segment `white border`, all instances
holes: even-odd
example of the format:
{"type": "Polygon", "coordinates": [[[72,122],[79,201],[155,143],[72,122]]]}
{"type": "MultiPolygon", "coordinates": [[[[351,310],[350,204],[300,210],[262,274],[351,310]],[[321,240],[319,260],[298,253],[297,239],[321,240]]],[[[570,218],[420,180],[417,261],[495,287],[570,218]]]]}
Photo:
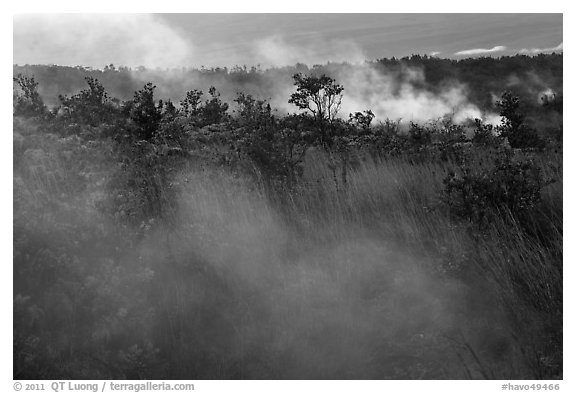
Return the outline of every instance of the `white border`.
{"type": "MultiPolygon", "coordinates": [[[[143,0],[136,2],[122,2],[106,0],[94,2],[29,0],[3,5],[2,21],[1,25],[5,57],[2,65],[5,69],[1,79],[4,132],[0,133],[2,150],[0,180],[5,190],[2,194],[2,247],[4,259],[1,264],[2,288],[1,304],[7,320],[1,326],[0,350],[2,363],[0,383],[1,390],[7,392],[13,391],[12,368],[12,175],[12,144],[9,130],[12,126],[10,76],[12,69],[7,59],[12,57],[12,17],[14,13],[93,12],[131,13],[135,11],[158,12],[287,12],[298,13],[311,12],[368,13],[415,12],[419,13],[440,12],[479,12],[496,13],[507,12],[564,13],[565,92],[565,108],[573,108],[574,76],[568,71],[574,68],[574,57],[571,48],[575,20],[572,6],[566,1],[501,1],[492,0],[477,2],[449,1],[433,2],[420,0],[407,2],[376,2],[372,0],[356,0],[343,5],[333,1],[290,0],[284,4],[274,4],[270,1],[244,1],[222,0],[211,2],[172,1],[166,2],[143,0]]],[[[328,390],[338,392],[363,391],[392,391],[493,392],[500,391],[502,383],[498,381],[349,381],[196,381],[196,391],[235,391],[268,392],[272,390],[279,392],[310,391],[328,390]]],[[[573,349],[574,315],[572,309],[574,297],[574,240],[572,227],[575,210],[572,204],[574,194],[573,171],[576,167],[572,152],[574,148],[574,133],[568,120],[565,134],[564,191],[566,203],[564,207],[565,225],[564,275],[565,279],[564,291],[564,381],[558,381],[561,385],[561,391],[576,391],[573,349]]],[[[573,112],[567,111],[569,117],[573,112]]]]}

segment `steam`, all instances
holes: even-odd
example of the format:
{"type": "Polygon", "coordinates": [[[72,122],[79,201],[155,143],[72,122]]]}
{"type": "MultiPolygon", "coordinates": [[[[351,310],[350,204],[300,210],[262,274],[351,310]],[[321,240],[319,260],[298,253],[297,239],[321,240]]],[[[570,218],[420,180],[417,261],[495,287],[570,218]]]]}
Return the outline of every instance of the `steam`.
{"type": "Polygon", "coordinates": [[[106,53],[106,62],[124,66],[171,67],[183,64],[189,64],[193,59],[192,45],[186,39],[153,15],[145,14],[43,14],[41,15],[15,15],[14,20],[14,62],[22,64],[54,64],[74,66],[78,65],[102,67],[102,53],[106,53]]]}
{"type": "Polygon", "coordinates": [[[456,123],[461,123],[476,118],[493,121],[495,117],[488,113],[484,113],[475,105],[469,102],[465,86],[456,82],[444,87],[440,92],[434,92],[426,88],[426,81],[422,70],[413,68],[404,68],[400,75],[376,69],[374,65],[367,65],[357,66],[338,73],[337,80],[345,86],[345,93],[342,103],[342,113],[346,114],[369,109],[373,111],[377,120],[382,121],[386,119],[422,122],[439,119],[447,115],[456,123]]]}
{"type": "Polygon", "coordinates": [[[540,98],[544,98],[544,97],[548,98],[552,98],[556,93],[555,91],[550,88],[547,88],[539,93],[538,95],[540,98]]]}
{"type": "Polygon", "coordinates": [[[466,56],[479,55],[488,54],[492,53],[505,51],[507,48],[506,46],[493,46],[495,47],[489,49],[479,48],[465,50],[457,52],[453,55],[460,56],[466,56]]]}
{"type": "Polygon", "coordinates": [[[550,52],[554,52],[563,51],[563,43],[561,43],[555,47],[547,48],[532,48],[528,49],[524,48],[519,51],[520,54],[524,54],[533,55],[541,53],[550,52]]]}
{"type": "MultiPolygon", "coordinates": [[[[175,64],[195,63],[190,43],[159,19],[149,15],[129,15],[19,16],[14,28],[16,59],[31,58],[41,44],[45,50],[39,51],[41,58],[36,58],[38,63],[50,63],[66,57],[68,64],[95,64],[101,50],[108,52],[109,63],[170,67],[171,69],[149,69],[131,72],[137,88],[150,81],[158,86],[157,98],[169,98],[176,102],[180,101],[188,90],[199,89],[206,92],[211,85],[215,86],[232,108],[236,93],[245,92],[261,99],[266,99],[282,113],[292,113],[299,110],[287,102],[294,90],[292,76],[293,70],[281,69],[264,71],[259,77],[248,82],[235,82],[225,74],[211,73],[208,78],[202,74],[174,68],[175,64]]],[[[484,113],[468,100],[466,86],[455,81],[438,89],[431,89],[427,84],[422,70],[406,67],[399,73],[365,61],[366,55],[358,44],[351,40],[332,40],[312,37],[306,41],[290,41],[282,35],[273,35],[245,45],[245,53],[231,55],[232,58],[244,58],[249,54],[251,61],[265,68],[291,66],[298,63],[325,65],[311,71],[325,72],[345,87],[340,116],[346,120],[350,113],[367,110],[373,110],[378,122],[387,119],[420,122],[438,119],[448,115],[458,124],[474,118],[495,119],[495,114],[484,113]]],[[[474,49],[456,53],[462,55],[486,51],[493,52],[506,49],[498,46],[491,49],[474,49]]],[[[435,56],[441,52],[431,52],[435,56]]]]}
{"type": "MultiPolygon", "coordinates": [[[[286,43],[281,37],[273,36],[257,43],[255,52],[259,58],[276,66],[292,64],[303,61],[309,64],[324,63],[340,60],[343,64],[328,64],[321,68],[333,77],[337,82],[345,87],[344,95],[339,116],[344,119],[348,119],[348,114],[369,109],[374,112],[376,120],[383,121],[387,119],[423,122],[440,118],[449,115],[456,124],[479,118],[489,122],[500,118],[496,114],[484,113],[475,105],[469,102],[465,86],[456,82],[444,87],[439,93],[428,90],[423,70],[407,67],[403,68],[401,74],[380,68],[374,63],[363,62],[365,58],[360,48],[352,42],[340,41],[322,41],[310,42],[303,46],[296,46],[286,43]]],[[[293,84],[278,80],[269,80],[271,87],[271,104],[284,112],[294,112],[295,108],[287,103],[287,99],[294,90],[293,84]]]]}
{"type": "MultiPolygon", "coordinates": [[[[411,350],[408,344],[418,346],[432,342],[438,334],[452,335],[454,327],[461,323],[457,311],[463,298],[462,287],[457,282],[438,278],[426,270],[425,263],[364,234],[349,234],[336,245],[301,242],[292,242],[290,233],[264,198],[233,179],[231,175],[191,172],[186,174],[187,183],[179,203],[182,241],[174,240],[172,250],[176,255],[194,255],[200,271],[209,272],[199,276],[187,278],[195,294],[188,297],[194,304],[189,309],[195,319],[194,307],[216,307],[222,317],[222,325],[231,326],[227,337],[220,337],[218,330],[205,325],[202,341],[190,344],[201,350],[208,346],[211,351],[225,353],[231,363],[244,363],[250,354],[258,354],[257,359],[271,359],[256,370],[245,369],[246,376],[260,377],[268,372],[280,372],[276,378],[369,378],[396,377],[399,368],[408,368],[428,357],[454,363],[453,353],[432,353],[419,356],[407,355],[411,350]],[[407,346],[394,347],[394,342],[404,342],[407,346]],[[210,305],[211,299],[220,299],[220,304],[210,305]],[[230,296],[230,308],[223,296],[230,296]]],[[[145,243],[153,250],[145,250],[153,261],[163,257],[159,241],[150,240],[145,243]]],[[[319,231],[328,234],[332,229],[325,228],[319,231]]]]}
{"type": "MultiPolygon", "coordinates": [[[[534,102],[541,103],[544,96],[548,96],[549,99],[557,92],[552,89],[549,82],[540,75],[533,71],[529,71],[521,75],[515,74],[511,74],[507,79],[506,85],[517,90],[521,89],[527,92],[531,96],[533,97],[534,102]]],[[[493,94],[493,103],[501,98],[493,94]]]]}
{"type": "MultiPolygon", "coordinates": [[[[345,119],[349,118],[347,114],[370,109],[374,112],[376,120],[384,121],[385,119],[424,122],[450,115],[455,123],[460,123],[477,118],[492,122],[499,117],[492,113],[484,113],[476,106],[469,102],[466,92],[466,87],[456,82],[443,88],[440,92],[434,92],[426,88],[425,75],[421,69],[407,67],[403,68],[401,74],[380,68],[374,63],[365,62],[365,56],[358,45],[350,41],[314,41],[298,46],[286,43],[281,37],[274,36],[258,42],[255,51],[258,58],[275,66],[295,64],[302,61],[308,64],[326,63],[330,61],[341,61],[340,65],[328,64],[323,67],[337,82],[345,87],[344,95],[339,116],[345,119]]],[[[286,103],[287,99],[294,90],[293,86],[282,81],[269,81],[273,84],[272,104],[286,112],[293,112],[296,108],[286,103]]]]}

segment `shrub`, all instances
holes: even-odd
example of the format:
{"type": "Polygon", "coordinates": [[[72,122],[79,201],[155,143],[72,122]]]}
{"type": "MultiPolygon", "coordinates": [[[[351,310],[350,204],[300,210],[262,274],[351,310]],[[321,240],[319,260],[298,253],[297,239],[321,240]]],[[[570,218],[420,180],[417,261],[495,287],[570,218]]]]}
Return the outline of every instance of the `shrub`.
{"type": "Polygon", "coordinates": [[[129,114],[130,117],[138,127],[138,138],[144,140],[149,140],[154,136],[158,129],[162,116],[162,109],[163,105],[161,100],[157,106],[154,101],[154,89],[157,87],[148,82],[143,88],[135,93],[133,101],[129,102],[125,107],[125,109],[129,114]]]}
{"type": "Polygon", "coordinates": [[[42,116],[46,114],[47,110],[37,89],[38,85],[33,76],[29,77],[19,74],[12,79],[17,85],[19,90],[14,91],[13,112],[15,116],[36,117],[42,116]]]}
{"type": "Polygon", "coordinates": [[[494,126],[491,124],[485,124],[479,119],[475,119],[475,127],[474,134],[472,138],[472,144],[479,146],[495,146],[499,143],[497,139],[494,134],[494,126]]]}
{"type": "Polygon", "coordinates": [[[542,188],[551,181],[544,178],[540,167],[531,160],[515,161],[509,152],[505,152],[496,158],[493,167],[480,167],[474,168],[467,166],[461,168],[461,173],[450,172],[444,180],[444,200],[450,208],[451,213],[482,226],[492,215],[507,211],[517,218],[523,211],[531,209],[540,199],[542,188]]]}
{"type": "Polygon", "coordinates": [[[528,126],[524,123],[525,115],[519,112],[520,101],[518,97],[513,96],[511,92],[505,91],[502,95],[502,100],[497,102],[496,104],[500,110],[500,114],[503,118],[502,123],[499,127],[500,135],[507,139],[512,148],[543,148],[545,144],[534,129],[528,126]]]}
{"type": "Polygon", "coordinates": [[[96,78],[86,77],[85,79],[89,87],[88,89],[80,91],[79,93],[70,97],[63,96],[59,96],[61,103],[61,109],[66,120],[81,124],[87,124],[96,127],[103,123],[107,123],[111,121],[114,115],[118,113],[117,107],[110,98],[102,85],[96,78]]]}
{"type": "Polygon", "coordinates": [[[180,103],[180,114],[192,121],[193,124],[200,127],[221,123],[229,120],[229,116],[227,112],[229,108],[229,105],[221,100],[219,93],[214,86],[210,86],[209,93],[211,98],[202,103],[201,99],[203,95],[203,91],[195,89],[187,92],[185,97],[180,103]]]}

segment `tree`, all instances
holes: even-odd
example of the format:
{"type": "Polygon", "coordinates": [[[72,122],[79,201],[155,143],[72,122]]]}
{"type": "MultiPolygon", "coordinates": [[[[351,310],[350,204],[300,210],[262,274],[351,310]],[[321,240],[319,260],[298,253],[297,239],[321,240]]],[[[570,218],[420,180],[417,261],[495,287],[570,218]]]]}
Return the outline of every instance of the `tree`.
{"type": "Polygon", "coordinates": [[[363,112],[355,112],[353,115],[352,112],[349,116],[349,122],[356,126],[364,131],[369,130],[371,123],[375,116],[371,110],[366,110],[363,112]]]}
{"type": "Polygon", "coordinates": [[[157,106],[154,101],[154,90],[156,87],[151,83],[147,83],[142,90],[137,91],[134,96],[134,100],[128,104],[130,118],[139,126],[141,132],[140,139],[149,140],[154,136],[158,129],[162,116],[163,101],[160,101],[157,106]]]}
{"type": "Polygon", "coordinates": [[[519,111],[520,101],[518,97],[512,95],[511,91],[505,91],[502,95],[502,100],[495,103],[500,110],[500,114],[502,117],[502,124],[499,128],[502,137],[507,138],[509,143],[512,148],[542,148],[544,144],[543,140],[537,134],[536,130],[527,126],[524,122],[525,118],[524,114],[519,111]]]}
{"type": "Polygon", "coordinates": [[[204,93],[200,90],[195,89],[186,93],[186,97],[180,102],[181,112],[184,116],[189,117],[193,117],[198,116],[201,104],[201,98],[204,93]]]}
{"type": "Polygon", "coordinates": [[[227,111],[229,107],[229,105],[220,99],[220,94],[213,85],[209,90],[209,93],[211,97],[205,104],[202,110],[202,114],[203,120],[205,125],[218,124],[228,119],[227,111]]]}
{"type": "Polygon", "coordinates": [[[520,104],[519,97],[515,96],[514,97],[510,91],[503,92],[501,100],[496,102],[496,106],[500,109],[500,114],[503,118],[503,126],[507,133],[513,133],[517,132],[520,128],[524,121],[524,115],[518,111],[520,104]]]}
{"type": "Polygon", "coordinates": [[[221,123],[229,119],[227,112],[229,105],[220,99],[220,94],[213,85],[209,90],[211,98],[203,103],[200,101],[204,93],[200,90],[195,89],[186,93],[186,97],[180,102],[181,112],[184,116],[192,119],[195,124],[202,127],[208,125],[221,123]]]}
{"type": "Polygon", "coordinates": [[[116,111],[116,107],[106,92],[105,89],[97,79],[92,77],[86,77],[85,79],[89,87],[88,89],[80,91],[79,93],[70,97],[60,95],[59,98],[62,104],[62,108],[65,117],[70,119],[75,122],[83,124],[88,124],[92,126],[97,126],[103,122],[111,121],[116,111]]]}
{"type": "Polygon", "coordinates": [[[297,91],[291,95],[289,102],[295,105],[301,109],[308,110],[317,120],[321,121],[332,122],[335,118],[340,108],[344,87],[338,84],[331,78],[325,75],[318,77],[311,75],[303,75],[299,73],[293,76],[295,86],[297,86],[297,91]]]}
{"type": "Polygon", "coordinates": [[[254,98],[249,94],[238,92],[237,97],[234,101],[237,103],[237,110],[234,111],[237,113],[236,122],[241,126],[246,126],[255,129],[265,127],[269,124],[272,117],[272,110],[270,104],[263,100],[258,100],[254,98]]]}
{"type": "Polygon", "coordinates": [[[20,92],[16,91],[14,93],[13,110],[14,115],[19,116],[26,116],[30,117],[46,115],[46,108],[40,95],[37,90],[38,85],[33,76],[29,77],[19,74],[12,79],[19,87],[20,92]]]}

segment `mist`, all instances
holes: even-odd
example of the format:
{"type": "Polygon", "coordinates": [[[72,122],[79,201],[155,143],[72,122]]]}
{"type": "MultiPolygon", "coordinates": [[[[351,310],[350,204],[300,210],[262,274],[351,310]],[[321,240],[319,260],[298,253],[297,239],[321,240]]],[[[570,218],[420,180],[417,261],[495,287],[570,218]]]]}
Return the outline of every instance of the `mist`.
{"type": "MultiPolygon", "coordinates": [[[[372,110],[377,121],[390,120],[408,122],[425,122],[442,118],[448,115],[458,125],[478,118],[488,123],[499,124],[501,119],[495,112],[482,110],[470,102],[467,95],[467,86],[456,80],[448,81],[442,84],[440,89],[433,89],[428,84],[422,69],[411,67],[402,67],[400,72],[380,67],[375,63],[367,61],[360,47],[352,41],[329,41],[313,40],[300,45],[289,44],[279,36],[272,36],[255,43],[251,50],[257,62],[266,68],[260,79],[258,84],[237,85],[225,75],[209,81],[223,94],[224,100],[232,104],[237,92],[245,92],[269,101],[272,106],[284,114],[298,112],[298,108],[288,104],[288,99],[295,90],[291,74],[300,70],[289,67],[296,64],[305,65],[305,69],[314,74],[325,73],[332,77],[345,88],[339,117],[347,121],[349,114],[366,110],[372,110]]],[[[152,80],[159,85],[159,94],[177,100],[185,95],[182,87],[208,89],[207,80],[185,78],[168,70],[158,72],[136,74],[140,84],[144,84],[147,80],[152,80]],[[165,86],[175,86],[182,91],[176,91],[165,86]]]]}
{"type": "Polygon", "coordinates": [[[412,121],[420,123],[440,119],[447,115],[452,118],[455,124],[460,124],[478,118],[488,122],[495,120],[496,113],[490,112],[485,113],[468,100],[466,86],[456,81],[445,83],[440,90],[435,92],[428,88],[423,71],[419,69],[406,67],[402,69],[400,75],[381,70],[377,70],[375,66],[365,65],[336,73],[336,79],[347,88],[342,103],[342,113],[346,114],[369,109],[373,111],[377,120],[383,121],[387,119],[408,122],[412,121]]]}
{"type": "Polygon", "coordinates": [[[223,100],[228,102],[234,110],[234,100],[239,92],[251,94],[257,98],[267,100],[280,114],[299,113],[299,109],[288,103],[288,99],[296,90],[292,77],[293,73],[298,72],[317,74],[326,73],[344,87],[343,97],[338,117],[346,121],[351,113],[372,110],[376,122],[389,120],[398,121],[406,125],[411,121],[421,123],[437,120],[449,116],[455,124],[467,124],[476,118],[495,125],[500,124],[500,117],[494,110],[482,110],[468,99],[467,86],[455,80],[444,83],[439,89],[429,86],[421,69],[409,67],[404,67],[401,72],[386,69],[373,63],[328,63],[318,67],[301,69],[290,67],[266,69],[252,82],[239,84],[227,75],[204,77],[185,77],[178,72],[163,71],[157,72],[153,71],[133,74],[138,84],[142,85],[151,79],[158,87],[158,97],[169,97],[176,102],[183,98],[186,90],[201,89],[206,93],[210,85],[214,85],[222,95],[223,100]]]}
{"type": "Polygon", "coordinates": [[[332,61],[356,61],[356,55],[361,55],[361,60],[407,56],[434,52],[455,58],[457,52],[494,50],[504,46],[509,48],[500,52],[480,52],[489,55],[512,55],[519,53],[534,54],[562,50],[562,14],[349,14],[327,13],[321,14],[128,14],[121,15],[101,14],[84,15],[78,14],[23,14],[14,16],[14,64],[53,64],[73,66],[79,65],[99,68],[109,63],[134,67],[231,67],[245,64],[249,66],[260,64],[264,67],[292,64],[300,62],[312,65],[332,61]],[[349,52],[345,58],[342,53],[353,48],[360,48],[359,52],[349,52]],[[284,48],[300,49],[305,51],[279,51],[284,48]],[[268,57],[272,51],[278,56],[268,57]]]}
{"type": "MultiPolygon", "coordinates": [[[[36,150],[24,155],[23,167],[33,168],[39,161],[47,169],[37,168],[32,179],[19,174],[15,178],[15,192],[19,199],[16,227],[17,241],[32,245],[80,241],[79,256],[62,260],[61,268],[72,269],[70,279],[79,280],[83,289],[72,298],[41,295],[67,286],[67,280],[52,285],[50,281],[38,282],[28,296],[18,293],[15,299],[16,318],[23,334],[37,325],[62,325],[50,343],[67,342],[79,351],[91,351],[91,358],[82,362],[92,376],[205,379],[216,378],[253,379],[441,379],[482,378],[488,371],[508,375],[514,368],[505,361],[519,351],[509,333],[510,323],[500,310],[495,296],[479,292],[469,282],[439,273],[437,259],[398,245],[382,230],[358,225],[335,210],[319,222],[313,215],[299,218],[297,210],[292,214],[301,228],[298,232],[251,179],[209,167],[191,165],[171,181],[180,190],[172,209],[174,220],[143,223],[137,240],[94,208],[107,184],[99,180],[87,189],[51,195],[51,182],[32,183],[45,176],[47,180],[63,158],[36,150]],[[30,238],[23,238],[22,215],[35,198],[27,189],[40,186],[46,197],[69,201],[53,210],[54,215],[38,220],[30,238]],[[69,320],[90,325],[89,337],[76,330],[69,320]],[[91,244],[83,237],[87,232],[111,237],[91,244]],[[77,309],[77,304],[91,303],[95,313],[77,309]],[[479,318],[490,318],[490,325],[478,325],[475,321],[479,318]],[[69,227],[81,228],[77,236],[67,232],[69,227]]],[[[401,167],[381,168],[369,162],[353,176],[348,196],[332,195],[329,205],[348,204],[359,212],[367,208],[367,196],[394,205],[404,199],[403,188],[415,186],[401,167]]],[[[327,191],[333,188],[331,177],[320,155],[310,155],[305,180],[327,191]]],[[[313,197],[317,190],[311,185],[310,195],[297,202],[306,204],[301,211],[321,209],[313,197]]],[[[23,288],[31,276],[17,275],[17,288],[23,288]]],[[[426,179],[432,186],[439,178],[437,174],[426,179]]],[[[30,143],[25,132],[20,145],[30,143]]],[[[114,167],[102,160],[97,166],[114,167]]],[[[87,151],[98,154],[93,144],[87,151]]],[[[419,231],[416,227],[400,230],[419,231]]]]}
{"type": "Polygon", "coordinates": [[[14,56],[15,62],[39,64],[54,64],[72,66],[86,66],[101,67],[110,63],[132,67],[144,65],[151,67],[169,67],[178,64],[190,64],[194,58],[194,44],[177,32],[160,19],[151,14],[16,14],[14,18],[14,56]],[[104,53],[106,61],[102,61],[104,53]]]}
{"type": "MultiPolygon", "coordinates": [[[[429,86],[422,69],[405,66],[400,73],[380,67],[374,62],[375,56],[362,40],[364,36],[352,34],[348,37],[333,26],[325,32],[314,34],[308,27],[296,32],[273,29],[259,36],[249,28],[247,38],[232,37],[227,41],[221,38],[234,32],[234,23],[240,23],[231,15],[222,15],[220,27],[216,19],[197,23],[199,27],[187,29],[178,23],[169,23],[172,17],[146,14],[128,15],[16,15],[14,21],[14,57],[16,62],[27,62],[33,58],[35,63],[101,67],[105,64],[134,67],[145,66],[147,71],[132,72],[132,91],[128,92],[112,84],[104,84],[114,95],[122,100],[130,99],[134,91],[148,82],[157,84],[157,97],[177,102],[183,98],[188,90],[199,89],[206,92],[212,84],[218,89],[223,99],[232,106],[238,92],[244,92],[269,101],[281,114],[298,112],[286,102],[293,91],[292,73],[303,71],[295,65],[306,65],[305,72],[317,66],[316,74],[324,70],[345,88],[340,117],[347,120],[349,113],[372,109],[377,121],[425,122],[449,116],[456,124],[465,124],[476,117],[495,125],[500,123],[500,118],[492,108],[481,107],[470,101],[468,86],[457,79],[445,81],[440,88],[429,86]],[[258,78],[247,82],[235,80],[227,75],[205,77],[196,73],[181,71],[199,65],[211,67],[255,66],[264,71],[258,78]],[[219,28],[223,31],[208,41],[210,31],[219,28]],[[106,61],[98,60],[106,52],[106,61]]],[[[42,86],[47,102],[55,105],[57,94],[76,93],[83,84],[77,82],[74,91],[54,91],[42,86]]],[[[498,44],[491,49],[475,49],[458,52],[458,56],[480,51],[503,51],[505,47],[498,44]]],[[[538,101],[538,93],[549,89],[538,81],[530,81],[540,91],[531,92],[538,101]]],[[[306,27],[308,22],[305,18],[301,22],[306,27]]],[[[501,91],[493,91],[494,95],[499,96],[501,91]]]]}
{"type": "MultiPolygon", "coordinates": [[[[420,344],[440,339],[445,335],[459,341],[463,325],[459,314],[465,306],[466,289],[457,282],[430,275],[430,265],[372,236],[348,233],[336,243],[320,245],[299,239],[296,244],[290,231],[266,200],[223,173],[217,174],[192,172],[185,175],[188,184],[180,199],[178,215],[181,219],[181,231],[167,250],[163,235],[152,235],[143,242],[142,254],[145,261],[174,259],[188,268],[208,273],[187,275],[190,282],[184,285],[191,291],[188,295],[199,309],[214,307],[219,309],[220,330],[205,326],[201,338],[187,340],[188,344],[201,349],[211,347],[227,358],[227,362],[243,364],[240,378],[334,379],[395,377],[394,367],[444,359],[446,372],[457,372],[455,353],[410,354],[410,346],[396,347],[393,342],[420,344]]],[[[331,237],[334,230],[347,230],[342,227],[322,229],[317,235],[331,237]]],[[[175,318],[190,318],[195,311],[177,310],[175,318]]],[[[418,370],[405,369],[403,377],[418,377],[418,370]]],[[[439,377],[439,370],[429,370],[428,377],[439,377]]],[[[468,337],[471,343],[479,337],[468,337]]]]}

